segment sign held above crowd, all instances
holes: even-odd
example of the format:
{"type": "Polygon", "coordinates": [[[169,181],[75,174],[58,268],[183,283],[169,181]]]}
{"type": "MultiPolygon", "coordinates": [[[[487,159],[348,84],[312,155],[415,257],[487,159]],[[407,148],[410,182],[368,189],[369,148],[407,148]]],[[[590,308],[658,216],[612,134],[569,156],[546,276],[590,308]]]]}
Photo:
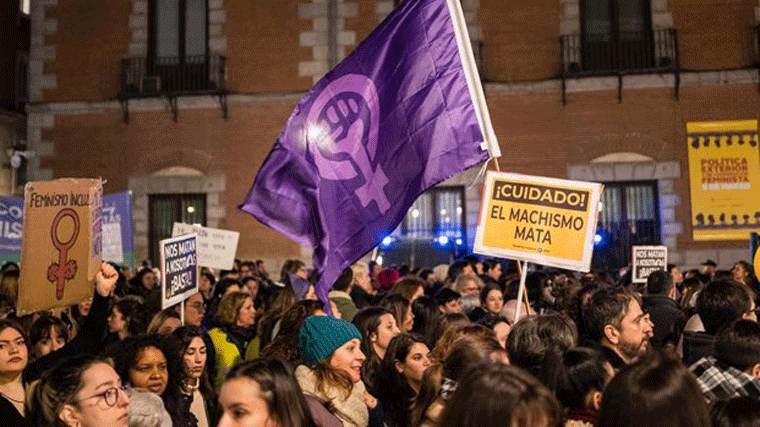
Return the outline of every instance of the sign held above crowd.
{"type": "Polygon", "coordinates": [[[229,270],[233,268],[240,233],[235,231],[231,231],[181,223],[174,223],[172,235],[174,237],[194,232],[198,238],[197,244],[198,260],[200,266],[212,268],[229,270]]]}
{"type": "Polygon", "coordinates": [[[666,246],[632,246],[632,283],[646,283],[649,276],[652,272],[659,270],[667,270],[667,260],[668,250],[666,246]]]}
{"type": "Polygon", "coordinates": [[[23,221],[23,236],[20,279],[17,308],[18,315],[22,315],[52,308],[68,306],[88,299],[93,293],[92,281],[100,268],[101,256],[102,199],[103,183],[100,179],[60,179],[55,181],[31,182],[25,185],[23,221]]]}
{"type": "Polygon", "coordinates": [[[474,252],[481,254],[527,261],[538,264],[579,271],[589,271],[593,248],[599,202],[603,186],[601,184],[489,171],[486,176],[479,220],[474,245],[474,252]]]}
{"type": "Polygon", "coordinates": [[[161,270],[161,296],[162,310],[181,302],[198,291],[198,268],[197,235],[193,233],[162,240],[159,243],[161,270]]]}

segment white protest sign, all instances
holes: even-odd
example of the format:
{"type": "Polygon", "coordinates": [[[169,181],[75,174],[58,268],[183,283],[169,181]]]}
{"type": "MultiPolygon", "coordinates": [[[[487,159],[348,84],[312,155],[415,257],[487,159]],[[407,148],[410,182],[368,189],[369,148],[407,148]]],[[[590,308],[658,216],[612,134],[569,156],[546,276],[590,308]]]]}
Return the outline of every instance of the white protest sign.
{"type": "Polygon", "coordinates": [[[239,232],[218,229],[205,227],[198,225],[192,225],[181,223],[173,223],[173,229],[172,236],[178,236],[190,233],[196,233],[198,237],[198,260],[200,266],[218,269],[224,269],[229,270],[233,268],[239,237],[239,232]]]}
{"type": "Polygon", "coordinates": [[[646,283],[649,275],[656,270],[667,270],[667,254],[668,250],[666,246],[632,246],[632,283],[646,283]]]}
{"type": "Polygon", "coordinates": [[[121,234],[121,227],[120,223],[116,222],[114,223],[104,223],[102,227],[102,240],[103,244],[102,251],[102,257],[104,261],[110,261],[123,264],[124,260],[123,248],[121,234]]]}

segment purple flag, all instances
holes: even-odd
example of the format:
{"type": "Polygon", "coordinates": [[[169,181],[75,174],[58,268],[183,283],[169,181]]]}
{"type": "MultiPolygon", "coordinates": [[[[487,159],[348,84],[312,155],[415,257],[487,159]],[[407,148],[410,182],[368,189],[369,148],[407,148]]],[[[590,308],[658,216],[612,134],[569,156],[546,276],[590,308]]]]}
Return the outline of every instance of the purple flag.
{"type": "Polygon", "coordinates": [[[321,301],[327,301],[327,294],[343,269],[362,257],[397,227],[416,198],[427,189],[490,157],[486,147],[495,147],[493,132],[473,63],[459,0],[418,0],[403,2],[350,55],[317,83],[298,104],[257,175],[246,201],[240,208],[300,244],[314,248],[313,262],[320,276],[316,291],[321,301]]]}

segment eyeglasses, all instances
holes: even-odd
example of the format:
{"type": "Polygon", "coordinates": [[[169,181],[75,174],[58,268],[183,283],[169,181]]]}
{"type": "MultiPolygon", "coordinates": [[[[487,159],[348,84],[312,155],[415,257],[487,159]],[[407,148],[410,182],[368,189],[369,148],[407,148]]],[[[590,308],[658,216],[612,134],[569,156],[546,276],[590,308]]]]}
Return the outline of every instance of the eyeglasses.
{"type": "Polygon", "coordinates": [[[119,395],[119,391],[123,392],[125,395],[129,395],[131,389],[128,385],[124,385],[117,387],[111,387],[102,392],[92,396],[74,401],[75,403],[95,398],[103,398],[107,406],[112,407],[117,403],[119,395]]]}

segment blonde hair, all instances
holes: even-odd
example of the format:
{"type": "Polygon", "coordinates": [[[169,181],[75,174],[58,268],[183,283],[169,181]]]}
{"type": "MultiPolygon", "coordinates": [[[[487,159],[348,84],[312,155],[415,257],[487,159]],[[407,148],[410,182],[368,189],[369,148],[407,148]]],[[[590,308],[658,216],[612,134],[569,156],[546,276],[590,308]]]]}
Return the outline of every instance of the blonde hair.
{"type": "Polygon", "coordinates": [[[233,292],[226,295],[221,299],[216,312],[214,318],[219,324],[230,326],[235,325],[237,317],[247,298],[251,298],[250,294],[243,292],[233,292]]]}
{"type": "Polygon", "coordinates": [[[354,283],[361,277],[362,279],[365,275],[369,275],[368,265],[364,262],[358,261],[351,266],[354,278],[354,283]]]}
{"type": "Polygon", "coordinates": [[[435,276],[437,281],[441,283],[445,283],[448,277],[448,275],[449,265],[445,264],[441,264],[433,268],[433,272],[435,276]]]}
{"type": "Polygon", "coordinates": [[[453,285],[454,290],[461,294],[463,289],[467,286],[467,283],[471,281],[476,283],[479,292],[483,288],[484,284],[482,280],[475,274],[460,274],[456,279],[453,285]]]}
{"type": "Polygon", "coordinates": [[[147,333],[150,335],[159,333],[159,330],[165,321],[171,318],[175,318],[181,320],[179,315],[174,306],[165,309],[156,314],[152,319],[147,329],[147,333]]]}

